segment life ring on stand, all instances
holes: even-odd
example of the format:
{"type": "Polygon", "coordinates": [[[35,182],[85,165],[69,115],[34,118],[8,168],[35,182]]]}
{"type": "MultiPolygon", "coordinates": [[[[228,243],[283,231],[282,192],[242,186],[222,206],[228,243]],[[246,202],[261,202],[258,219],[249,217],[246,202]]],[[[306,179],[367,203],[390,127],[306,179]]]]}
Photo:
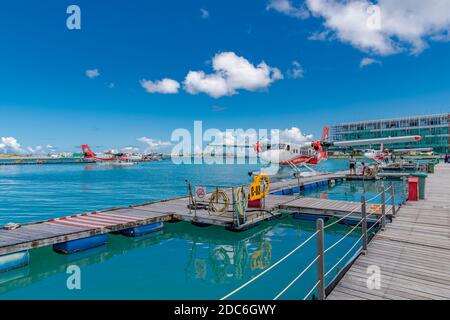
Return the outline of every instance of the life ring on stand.
{"type": "Polygon", "coordinates": [[[270,180],[268,175],[266,174],[259,174],[254,177],[254,180],[252,184],[251,182],[250,189],[250,201],[260,200],[261,199],[265,197],[269,194],[270,188],[270,180]]]}

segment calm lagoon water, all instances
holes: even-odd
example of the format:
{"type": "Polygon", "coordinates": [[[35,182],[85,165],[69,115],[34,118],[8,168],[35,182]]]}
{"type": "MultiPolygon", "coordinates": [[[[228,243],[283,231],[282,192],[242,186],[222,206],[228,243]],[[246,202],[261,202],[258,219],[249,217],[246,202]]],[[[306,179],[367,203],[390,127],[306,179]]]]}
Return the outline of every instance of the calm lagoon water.
{"type": "MultiPolygon", "coordinates": [[[[131,239],[117,235],[109,235],[109,243],[103,247],[72,255],[55,254],[50,247],[30,250],[31,260],[28,266],[0,275],[0,299],[101,299],[218,299],[230,292],[281,258],[310,236],[315,230],[315,222],[296,220],[289,215],[276,220],[263,223],[257,227],[241,233],[230,232],[215,226],[200,228],[184,222],[176,223],[166,223],[163,231],[141,238],[131,239]],[[82,290],[68,290],[66,268],[74,263],[81,268],[82,290]]],[[[122,168],[114,168],[91,165],[0,166],[0,225],[9,222],[23,222],[41,220],[59,216],[131,204],[186,194],[186,178],[194,184],[228,185],[249,183],[248,171],[257,169],[258,165],[174,165],[169,160],[122,168]]],[[[232,298],[247,299],[272,299],[306,266],[315,258],[315,238],[284,262],[238,293],[232,298]]],[[[312,196],[356,200],[364,193],[369,197],[376,192],[373,182],[348,182],[306,194],[312,196]]],[[[315,268],[313,267],[280,298],[301,300],[315,283],[315,268]]],[[[360,228],[326,255],[326,270],[336,263],[345,251],[350,249],[360,236],[360,228]]],[[[349,226],[337,224],[326,231],[325,242],[327,247],[348,232],[349,226]]],[[[333,171],[346,169],[347,161],[331,160],[322,164],[320,170],[333,171]]],[[[338,269],[331,272],[327,280],[331,281],[338,269]]]]}

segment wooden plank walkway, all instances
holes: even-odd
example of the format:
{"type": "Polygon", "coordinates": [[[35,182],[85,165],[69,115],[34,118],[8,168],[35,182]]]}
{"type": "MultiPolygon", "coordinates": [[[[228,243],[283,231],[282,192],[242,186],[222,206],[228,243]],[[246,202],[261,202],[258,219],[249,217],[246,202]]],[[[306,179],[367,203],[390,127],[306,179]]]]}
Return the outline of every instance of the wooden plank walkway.
{"type": "Polygon", "coordinates": [[[380,231],[369,244],[368,253],[359,257],[327,298],[331,300],[364,299],[374,300],[385,299],[405,300],[416,299],[450,299],[450,165],[440,164],[435,167],[435,174],[429,175],[426,187],[426,199],[418,202],[409,202],[401,208],[392,223],[388,224],[385,231],[380,231]],[[367,268],[374,265],[379,266],[381,273],[381,289],[369,289],[366,284],[368,277],[367,268]]]}
{"type": "MultiPolygon", "coordinates": [[[[325,215],[333,216],[337,217],[345,215],[353,211],[353,214],[348,217],[351,218],[361,218],[361,203],[357,202],[334,200],[315,198],[302,197],[300,198],[296,197],[291,201],[283,203],[278,206],[280,209],[310,214],[325,215]]],[[[381,216],[381,206],[378,204],[367,204],[367,212],[373,212],[373,216],[381,216]]],[[[391,216],[391,205],[386,205],[385,207],[387,212],[386,216],[391,216]]]]}

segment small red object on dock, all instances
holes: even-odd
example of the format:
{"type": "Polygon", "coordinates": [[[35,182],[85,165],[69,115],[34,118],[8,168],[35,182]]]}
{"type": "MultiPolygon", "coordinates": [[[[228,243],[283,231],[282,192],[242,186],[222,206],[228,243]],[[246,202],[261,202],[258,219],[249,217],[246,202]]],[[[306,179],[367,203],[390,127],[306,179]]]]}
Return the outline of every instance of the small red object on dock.
{"type": "Polygon", "coordinates": [[[408,200],[411,201],[418,201],[418,177],[409,177],[408,184],[409,189],[408,200]]]}

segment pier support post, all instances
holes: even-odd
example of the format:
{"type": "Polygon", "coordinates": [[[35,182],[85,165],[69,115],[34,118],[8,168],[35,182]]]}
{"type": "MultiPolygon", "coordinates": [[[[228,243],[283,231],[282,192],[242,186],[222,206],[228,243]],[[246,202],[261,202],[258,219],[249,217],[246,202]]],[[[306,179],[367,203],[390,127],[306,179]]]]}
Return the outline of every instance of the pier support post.
{"type": "Polygon", "coordinates": [[[323,219],[317,219],[316,224],[316,228],[318,232],[317,235],[317,253],[318,257],[317,265],[318,295],[318,300],[325,300],[325,290],[324,267],[324,223],[323,219]]]}
{"type": "Polygon", "coordinates": [[[395,194],[394,183],[392,180],[390,184],[391,192],[391,199],[392,211],[392,215],[394,218],[396,214],[395,199],[395,194]]]}
{"type": "Polygon", "coordinates": [[[386,219],[386,205],[385,196],[386,194],[384,184],[381,191],[381,203],[382,201],[381,208],[381,215],[382,213],[381,222],[381,230],[385,231],[386,219]]]}
{"type": "Polygon", "coordinates": [[[404,206],[406,204],[407,196],[407,192],[406,177],[404,177],[406,176],[402,177],[403,187],[403,202],[404,206]]]}
{"type": "Polygon", "coordinates": [[[362,223],[362,244],[363,254],[366,254],[367,252],[368,235],[367,232],[367,223],[366,204],[366,200],[365,196],[362,196],[361,199],[361,203],[362,223]]]}

